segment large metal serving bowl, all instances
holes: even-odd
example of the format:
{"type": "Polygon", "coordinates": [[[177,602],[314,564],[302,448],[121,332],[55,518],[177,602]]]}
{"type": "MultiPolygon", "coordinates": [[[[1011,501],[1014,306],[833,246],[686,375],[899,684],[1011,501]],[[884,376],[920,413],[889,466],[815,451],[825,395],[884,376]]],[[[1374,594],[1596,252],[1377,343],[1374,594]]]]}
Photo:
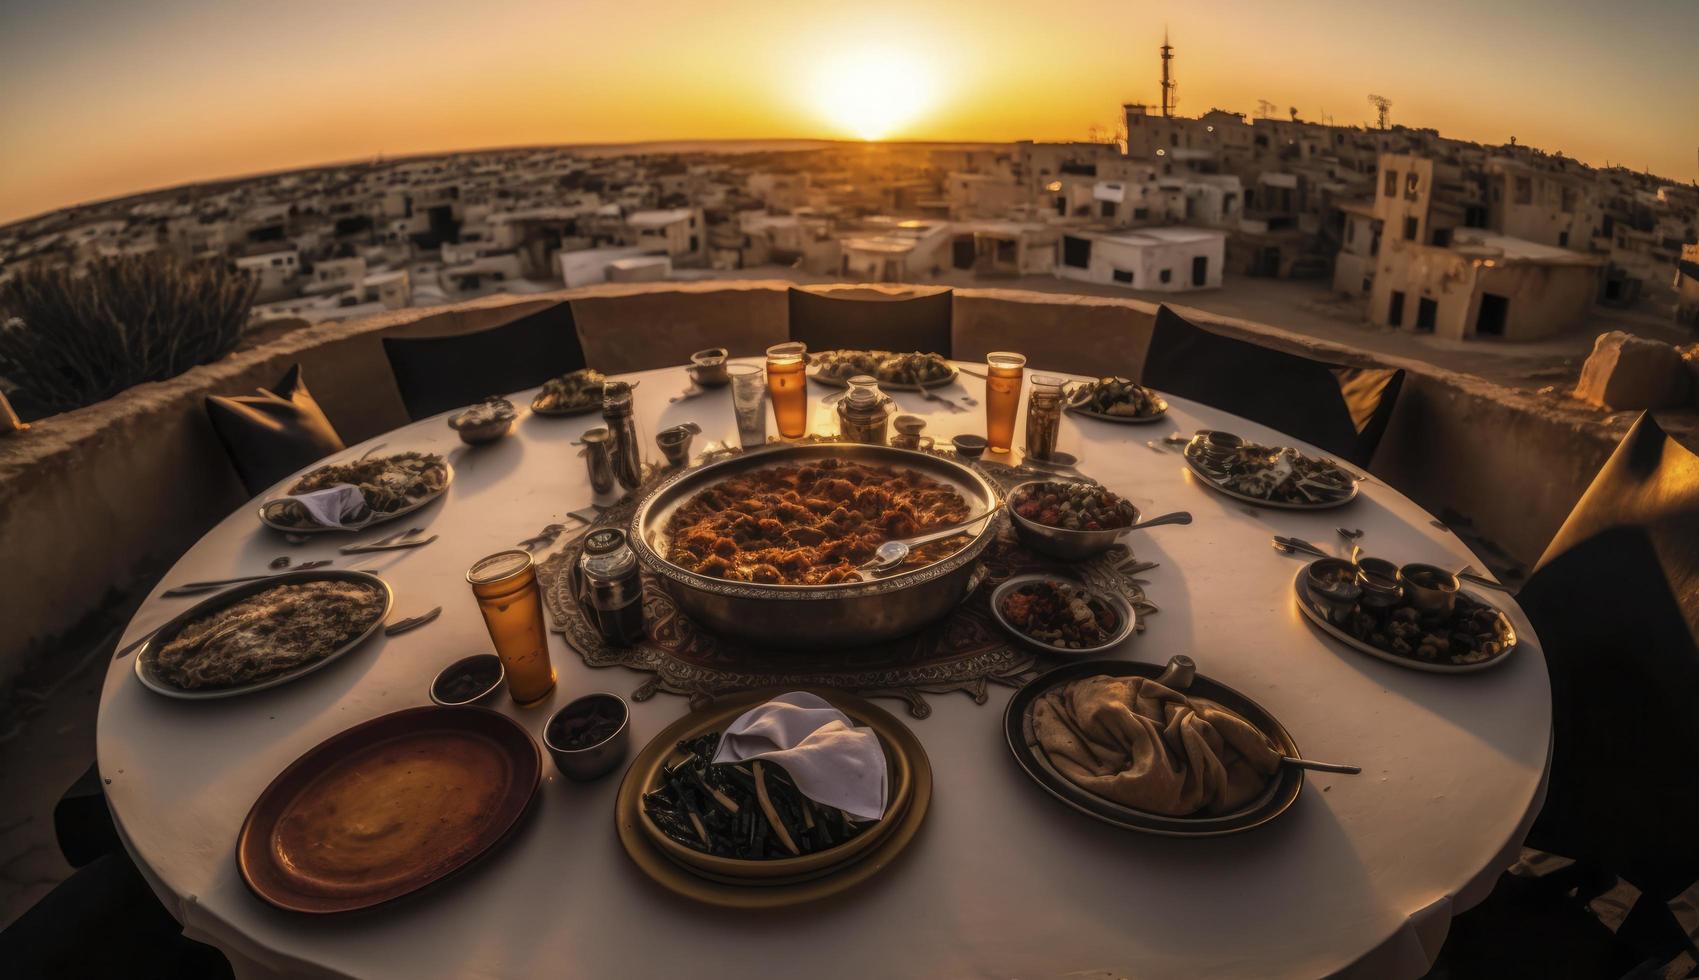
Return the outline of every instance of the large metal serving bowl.
{"type": "Polygon", "coordinates": [[[981,554],[993,539],[1002,517],[993,517],[958,551],[926,566],[871,581],[833,585],[776,585],[724,580],[688,571],[668,561],[667,523],[675,510],[709,486],[750,471],[780,465],[797,465],[830,458],[911,470],[954,487],[967,500],[971,514],[987,511],[1001,498],[996,487],[978,471],[954,461],[922,452],[850,443],[774,445],[679,473],[665,481],[638,505],[629,536],[642,566],[662,581],[686,616],[711,631],[770,648],[804,650],[861,646],[909,634],[947,615],[978,583],[981,554]]]}

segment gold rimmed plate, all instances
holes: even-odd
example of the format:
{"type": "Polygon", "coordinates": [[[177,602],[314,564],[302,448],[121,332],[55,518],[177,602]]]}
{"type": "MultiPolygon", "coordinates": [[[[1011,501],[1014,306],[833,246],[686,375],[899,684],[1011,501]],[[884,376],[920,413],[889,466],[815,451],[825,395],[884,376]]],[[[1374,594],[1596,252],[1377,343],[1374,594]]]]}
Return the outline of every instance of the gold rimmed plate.
{"type": "MultiPolygon", "coordinates": [[[[1091,793],[1073,783],[1051,765],[1033,730],[1033,709],[1039,697],[1059,685],[1100,674],[1115,677],[1137,676],[1161,680],[1185,660],[1176,656],[1167,668],[1153,664],[1116,660],[1079,661],[1055,668],[1022,687],[1009,701],[1004,718],[1005,739],[1016,762],[1045,791],[1069,807],[1101,821],[1132,831],[1172,837],[1213,837],[1249,831],[1268,823],[1288,811],[1303,789],[1304,778],[1301,768],[1283,764],[1258,798],[1228,814],[1175,817],[1127,807],[1091,793]]],[[[1239,715],[1273,740],[1283,755],[1302,758],[1290,734],[1254,700],[1201,674],[1195,674],[1183,693],[1211,701],[1239,715]]]]}
{"type": "Polygon", "coordinates": [[[1159,421],[1167,417],[1169,406],[1165,399],[1153,390],[1145,388],[1160,406],[1157,411],[1149,414],[1136,416],[1114,415],[1096,411],[1086,407],[1081,403],[1081,399],[1089,397],[1095,383],[1083,383],[1078,386],[1069,388],[1064,397],[1064,405],[1067,411],[1078,416],[1111,423],[1126,424],[1147,424],[1159,421]]]}
{"type": "Polygon", "coordinates": [[[657,735],[633,760],[616,797],[616,828],[626,852],[645,874],[672,892],[708,904],[738,908],[771,908],[807,903],[844,891],[878,872],[909,845],[927,813],[931,795],[931,768],[923,748],[906,726],[885,711],[860,698],[834,690],[802,688],[825,699],[859,725],[873,729],[886,751],[893,787],[884,819],[847,843],[810,855],[764,861],[722,858],[694,851],[664,837],[642,811],[642,795],[654,787],[661,765],[678,758],[676,743],[710,731],[721,731],[745,711],[791,688],[741,694],[717,700],[707,709],[684,716],[657,735]]]}

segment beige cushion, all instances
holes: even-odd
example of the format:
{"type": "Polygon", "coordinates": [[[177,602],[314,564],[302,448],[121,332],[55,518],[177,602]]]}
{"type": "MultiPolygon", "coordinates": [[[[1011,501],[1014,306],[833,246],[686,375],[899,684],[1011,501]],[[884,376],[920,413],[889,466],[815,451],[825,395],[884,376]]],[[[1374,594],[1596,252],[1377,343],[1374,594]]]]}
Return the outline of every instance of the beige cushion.
{"type": "Polygon", "coordinates": [[[677,289],[651,288],[625,293],[603,290],[594,295],[571,299],[572,307],[587,362],[600,371],[611,374],[674,366],[687,362],[693,352],[712,347],[726,347],[732,356],[762,355],[769,346],[788,340],[788,300],[785,290],[715,285],[704,287],[684,286],[677,289]]]}

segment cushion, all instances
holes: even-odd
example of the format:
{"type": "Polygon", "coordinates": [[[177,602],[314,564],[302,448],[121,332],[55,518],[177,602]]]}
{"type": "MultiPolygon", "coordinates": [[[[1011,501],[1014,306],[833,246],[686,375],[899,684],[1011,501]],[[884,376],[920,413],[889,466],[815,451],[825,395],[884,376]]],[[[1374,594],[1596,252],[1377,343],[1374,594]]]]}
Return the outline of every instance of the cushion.
{"type": "Polygon", "coordinates": [[[211,396],[206,399],[207,414],[247,491],[256,496],[297,470],[344,448],[343,442],[306,387],[299,364],[295,364],[271,390],[262,388],[253,396],[211,396]]]}
{"type": "Polygon", "coordinates": [[[841,349],[873,349],[900,352],[926,352],[951,357],[952,296],[948,290],[929,295],[893,299],[875,291],[843,291],[820,294],[792,287],[789,291],[790,339],[804,342],[810,351],[841,349]]]}
{"type": "Polygon", "coordinates": [[[1150,387],[1236,414],[1302,440],[1359,465],[1367,466],[1390,418],[1405,373],[1401,369],[1349,367],[1318,360],[1219,334],[1191,323],[1165,305],[1158,310],[1141,381],[1150,387]]]}
{"type": "Polygon", "coordinates": [[[548,308],[494,328],[467,334],[435,337],[383,337],[383,346],[409,417],[416,420],[464,407],[490,396],[503,396],[542,384],[546,380],[587,366],[570,302],[562,301],[548,308]]]}

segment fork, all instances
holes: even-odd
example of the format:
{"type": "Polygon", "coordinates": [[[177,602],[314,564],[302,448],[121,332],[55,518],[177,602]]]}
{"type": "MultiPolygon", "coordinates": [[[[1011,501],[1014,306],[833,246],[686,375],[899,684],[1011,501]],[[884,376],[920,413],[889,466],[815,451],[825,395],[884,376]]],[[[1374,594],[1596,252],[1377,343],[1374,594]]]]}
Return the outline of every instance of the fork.
{"type": "Polygon", "coordinates": [[[306,562],[279,572],[230,578],[217,580],[208,580],[186,583],[161,593],[161,598],[173,598],[199,594],[223,588],[227,586],[268,579],[280,574],[316,569],[331,564],[331,560],[326,559],[306,562]]]}

